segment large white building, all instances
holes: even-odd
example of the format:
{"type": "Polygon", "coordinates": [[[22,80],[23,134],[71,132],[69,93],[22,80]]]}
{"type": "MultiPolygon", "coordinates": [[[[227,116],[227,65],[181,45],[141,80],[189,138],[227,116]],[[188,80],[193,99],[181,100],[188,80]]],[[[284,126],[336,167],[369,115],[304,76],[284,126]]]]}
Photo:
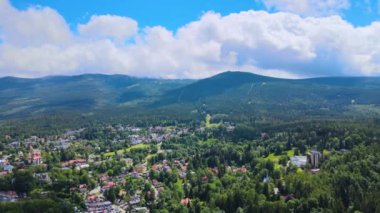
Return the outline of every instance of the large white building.
{"type": "Polygon", "coordinates": [[[306,165],[307,163],[307,156],[295,156],[290,158],[290,162],[298,167],[302,167],[306,165]]]}
{"type": "Polygon", "coordinates": [[[318,168],[319,166],[319,164],[322,158],[322,154],[318,151],[313,150],[312,152],[311,150],[310,158],[310,162],[313,168],[318,168]]]}

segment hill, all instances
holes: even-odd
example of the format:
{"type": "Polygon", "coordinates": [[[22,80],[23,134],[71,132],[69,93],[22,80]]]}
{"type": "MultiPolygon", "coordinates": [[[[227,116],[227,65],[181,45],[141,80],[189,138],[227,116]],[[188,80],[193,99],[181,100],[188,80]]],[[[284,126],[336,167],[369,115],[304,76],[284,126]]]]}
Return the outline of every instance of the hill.
{"type": "Polygon", "coordinates": [[[181,105],[196,104],[204,111],[216,114],[220,113],[232,115],[240,115],[259,116],[261,115],[292,118],[314,116],[323,116],[342,115],[346,112],[350,112],[357,110],[357,106],[360,106],[361,111],[366,108],[376,108],[380,103],[380,78],[360,77],[337,77],[323,78],[301,79],[297,80],[273,78],[242,72],[226,72],[221,74],[166,92],[160,102],[163,105],[174,104],[181,105]]]}
{"type": "Polygon", "coordinates": [[[0,78],[0,118],[4,119],[9,118],[29,116],[50,113],[59,113],[65,111],[89,113],[99,109],[120,107],[125,104],[140,104],[143,102],[152,100],[156,97],[160,96],[163,92],[188,84],[191,80],[172,80],[150,79],[137,78],[121,75],[111,75],[89,74],[88,75],[72,76],[60,76],[32,79],[26,79],[10,77],[0,78]]]}
{"type": "Polygon", "coordinates": [[[22,118],[42,115],[71,113],[108,115],[113,114],[121,117],[126,114],[130,116],[140,116],[165,115],[169,118],[175,114],[176,118],[185,117],[191,113],[204,116],[209,113],[214,114],[222,114],[228,117],[253,117],[262,119],[266,117],[275,117],[279,119],[290,119],[314,117],[325,117],[348,115],[379,115],[380,95],[380,78],[352,77],[339,77],[292,80],[267,77],[245,72],[225,72],[215,76],[197,81],[189,80],[170,80],[137,78],[121,75],[98,75],[94,74],[75,76],[61,76],[32,79],[26,79],[10,77],[0,78],[0,119],[22,118]]]}

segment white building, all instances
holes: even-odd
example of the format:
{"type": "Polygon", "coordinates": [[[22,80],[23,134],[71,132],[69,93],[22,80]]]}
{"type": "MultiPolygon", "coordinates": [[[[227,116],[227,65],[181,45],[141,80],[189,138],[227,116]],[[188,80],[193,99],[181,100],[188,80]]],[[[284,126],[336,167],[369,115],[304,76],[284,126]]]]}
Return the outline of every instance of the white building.
{"type": "Polygon", "coordinates": [[[312,152],[311,150],[310,158],[310,162],[313,167],[314,168],[318,168],[319,166],[319,164],[322,158],[322,154],[320,152],[313,150],[312,152]]]}
{"type": "Polygon", "coordinates": [[[298,167],[302,167],[306,165],[307,163],[307,156],[295,156],[290,158],[290,162],[298,167]]]}

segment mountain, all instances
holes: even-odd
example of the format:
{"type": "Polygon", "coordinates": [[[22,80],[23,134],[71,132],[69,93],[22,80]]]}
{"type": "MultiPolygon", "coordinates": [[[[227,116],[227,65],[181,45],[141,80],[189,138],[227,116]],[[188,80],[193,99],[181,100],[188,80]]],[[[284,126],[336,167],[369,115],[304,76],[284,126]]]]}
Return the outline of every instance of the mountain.
{"type": "Polygon", "coordinates": [[[230,90],[236,91],[237,90],[244,85],[255,83],[270,82],[276,82],[287,81],[282,79],[267,77],[245,72],[233,72],[229,71],[214,76],[209,78],[203,79],[189,85],[168,92],[164,95],[168,98],[173,98],[179,102],[187,102],[196,101],[200,99],[214,96],[222,94],[227,92],[230,90]]]}
{"type": "Polygon", "coordinates": [[[10,77],[0,78],[0,119],[21,118],[39,115],[74,113],[87,114],[105,114],[112,112],[118,116],[128,113],[128,116],[170,115],[174,112],[177,118],[192,113],[201,113],[221,114],[232,117],[237,116],[275,117],[293,119],[299,117],[326,117],[356,113],[367,114],[371,116],[379,114],[380,96],[380,78],[360,77],[338,77],[303,79],[295,80],[267,77],[245,72],[225,72],[215,76],[197,81],[191,80],[171,80],[138,78],[122,75],[104,75],[92,74],[76,76],[61,76],[32,79],[26,79],[10,77]]]}
{"type": "Polygon", "coordinates": [[[112,75],[86,74],[88,75],[70,76],[59,76],[34,79],[27,79],[10,77],[0,78],[0,118],[8,118],[19,117],[49,113],[53,112],[57,113],[65,111],[80,112],[89,113],[99,109],[117,107],[124,104],[136,104],[153,99],[159,96],[164,92],[188,84],[192,80],[172,80],[152,79],[138,78],[122,75],[112,75]]]}
{"type": "Polygon", "coordinates": [[[357,110],[359,105],[362,112],[365,109],[380,112],[376,107],[380,104],[380,78],[362,77],[335,77],[323,78],[301,79],[297,80],[273,78],[244,72],[226,72],[215,76],[201,80],[174,90],[166,92],[160,102],[163,105],[175,104],[180,105],[197,104],[204,111],[208,111],[216,114],[220,113],[232,115],[262,115],[293,118],[297,117],[318,116],[326,116],[339,115],[357,110]]]}

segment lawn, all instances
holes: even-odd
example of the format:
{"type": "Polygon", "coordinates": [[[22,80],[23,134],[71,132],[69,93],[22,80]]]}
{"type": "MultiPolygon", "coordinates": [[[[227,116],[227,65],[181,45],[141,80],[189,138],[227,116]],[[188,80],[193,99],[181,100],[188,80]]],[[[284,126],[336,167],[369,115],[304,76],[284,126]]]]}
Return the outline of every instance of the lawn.
{"type": "MultiPolygon", "coordinates": [[[[126,149],[128,151],[129,151],[133,149],[139,149],[148,148],[149,146],[149,144],[139,143],[141,144],[134,145],[126,149]]],[[[105,153],[104,156],[106,157],[110,157],[115,155],[115,152],[107,152],[109,153],[105,153]]],[[[120,149],[122,150],[118,150],[117,153],[119,154],[123,154],[125,151],[125,149],[120,149]]]]}
{"type": "Polygon", "coordinates": [[[156,154],[148,154],[145,159],[145,160],[149,160],[156,156],[156,154]]]}
{"type": "MultiPolygon", "coordinates": [[[[264,158],[266,160],[270,160],[274,162],[278,162],[279,158],[284,155],[285,155],[284,151],[282,154],[283,155],[276,155],[273,153],[264,158]]],[[[294,155],[294,149],[292,149],[287,151],[286,151],[286,155],[289,157],[293,157],[294,155]]]]}
{"type": "MultiPolygon", "coordinates": [[[[269,160],[273,162],[274,164],[275,169],[280,170],[282,166],[279,163],[279,161],[280,157],[285,155],[285,153],[282,154],[284,155],[276,155],[273,153],[264,158],[264,160],[269,160]]],[[[289,157],[293,157],[294,155],[294,149],[292,149],[287,151],[286,150],[286,155],[289,157]]]]}
{"type": "Polygon", "coordinates": [[[203,141],[204,140],[200,140],[199,139],[198,144],[202,145],[207,144],[213,144],[218,142],[218,140],[214,138],[208,138],[207,140],[203,141]]]}
{"type": "Polygon", "coordinates": [[[283,166],[277,163],[275,163],[274,169],[277,170],[281,170],[282,167],[283,166]]]}
{"type": "Polygon", "coordinates": [[[222,124],[220,123],[215,124],[211,123],[211,118],[212,118],[210,114],[207,114],[206,117],[205,121],[206,123],[206,128],[217,128],[222,124]]]}
{"type": "Polygon", "coordinates": [[[273,154],[271,154],[266,157],[262,159],[267,160],[269,160],[273,162],[274,164],[274,169],[277,170],[281,170],[281,166],[282,167],[279,163],[279,157],[280,159],[281,155],[276,155],[272,153],[273,154]]]}
{"type": "Polygon", "coordinates": [[[287,152],[287,156],[289,157],[293,157],[294,155],[294,149],[289,150],[287,152]]]}
{"type": "Polygon", "coordinates": [[[325,149],[324,148],[322,152],[323,156],[329,156],[330,155],[330,151],[329,151],[325,149]]]}
{"type": "Polygon", "coordinates": [[[282,155],[276,155],[272,153],[273,154],[271,154],[264,158],[266,160],[270,160],[274,162],[278,162],[278,161],[281,156],[282,155]]]}

